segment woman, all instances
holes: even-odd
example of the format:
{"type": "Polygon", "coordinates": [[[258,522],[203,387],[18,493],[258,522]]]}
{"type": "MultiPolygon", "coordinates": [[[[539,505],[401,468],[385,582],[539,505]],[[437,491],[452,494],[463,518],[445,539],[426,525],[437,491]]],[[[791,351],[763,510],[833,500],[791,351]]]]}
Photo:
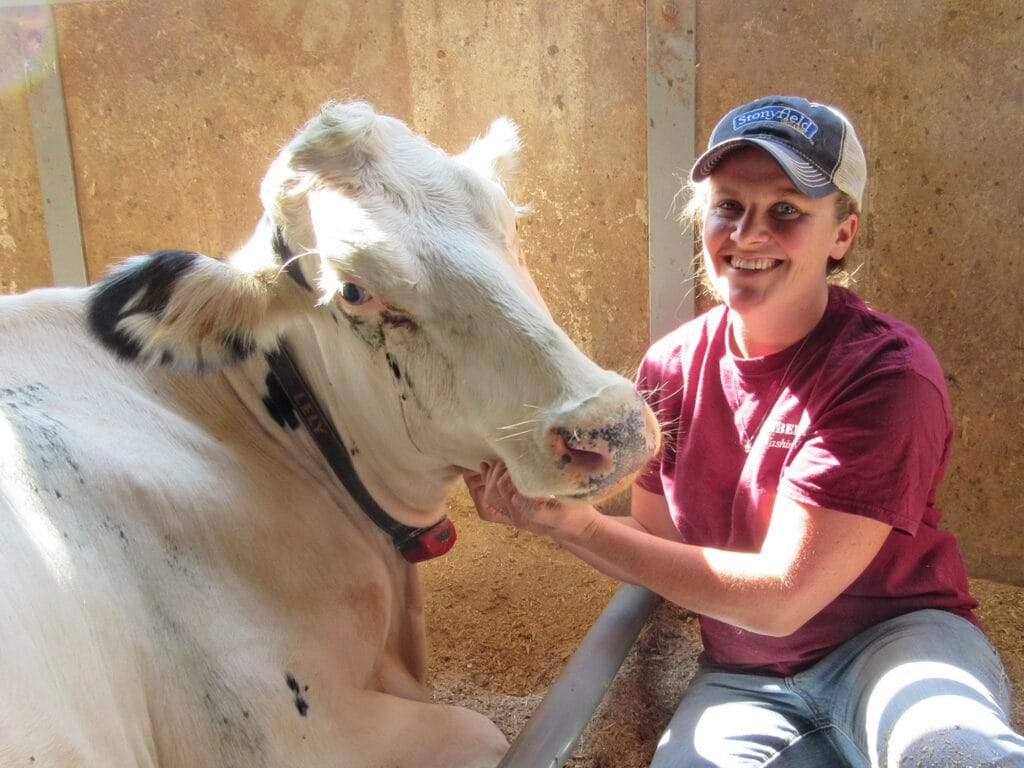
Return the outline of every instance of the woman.
{"type": "Polygon", "coordinates": [[[1008,682],[997,656],[978,625],[962,559],[952,535],[940,530],[934,495],[949,459],[953,425],[941,369],[931,349],[911,327],[867,307],[853,292],[831,284],[857,234],[866,174],[864,154],[849,120],[830,107],[793,97],[767,97],[739,107],[722,118],[691,175],[702,234],[705,275],[723,303],[654,343],[640,366],[638,384],[668,428],[663,453],[633,487],[631,517],[605,517],[590,505],[524,498],[516,491],[502,464],[465,477],[482,518],[545,534],[610,576],[646,587],[700,616],[704,648],[700,668],[658,746],[652,766],[1024,766],[1024,740],[1008,726],[1008,682]]]}

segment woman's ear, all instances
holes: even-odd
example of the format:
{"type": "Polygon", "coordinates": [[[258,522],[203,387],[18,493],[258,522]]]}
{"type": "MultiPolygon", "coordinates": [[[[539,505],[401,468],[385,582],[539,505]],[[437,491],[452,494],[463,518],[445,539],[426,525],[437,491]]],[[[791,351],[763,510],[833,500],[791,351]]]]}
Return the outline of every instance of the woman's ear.
{"type": "Polygon", "coordinates": [[[829,256],[837,261],[843,258],[853,243],[859,224],[859,215],[856,213],[850,213],[847,218],[838,225],[834,242],[829,256]]]}

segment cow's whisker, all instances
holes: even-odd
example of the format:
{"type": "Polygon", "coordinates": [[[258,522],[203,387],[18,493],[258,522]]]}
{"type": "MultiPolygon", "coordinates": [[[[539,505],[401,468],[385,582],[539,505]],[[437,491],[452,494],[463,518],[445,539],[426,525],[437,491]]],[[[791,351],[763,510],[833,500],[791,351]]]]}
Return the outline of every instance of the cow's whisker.
{"type": "Polygon", "coordinates": [[[668,394],[663,394],[664,383],[661,383],[652,388],[638,390],[639,394],[653,407],[655,402],[661,402],[677,395],[682,389],[682,385],[679,385],[676,390],[668,394]]]}
{"type": "Polygon", "coordinates": [[[317,254],[319,251],[308,249],[300,253],[293,254],[278,267],[278,274],[282,273],[286,270],[288,266],[302,258],[309,255],[317,254]]]}
{"type": "Polygon", "coordinates": [[[506,426],[498,427],[499,430],[507,430],[517,428],[528,424],[532,424],[539,423],[541,419],[529,419],[517,423],[511,424],[506,426]]]}
{"type": "Polygon", "coordinates": [[[496,438],[496,441],[501,441],[513,439],[519,437],[530,434],[533,430],[525,430],[518,432],[501,436],[496,438]]]}

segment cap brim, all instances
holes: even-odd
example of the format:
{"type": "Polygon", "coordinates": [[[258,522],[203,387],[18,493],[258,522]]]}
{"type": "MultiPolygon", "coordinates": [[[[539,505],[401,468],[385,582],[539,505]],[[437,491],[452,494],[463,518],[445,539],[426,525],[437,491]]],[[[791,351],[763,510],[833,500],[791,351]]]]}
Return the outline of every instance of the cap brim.
{"type": "Polygon", "coordinates": [[[768,152],[776,161],[801,193],[809,197],[816,198],[824,197],[839,190],[820,170],[786,147],[766,139],[751,137],[740,137],[724,141],[710,149],[698,158],[691,171],[691,179],[695,182],[700,182],[709,177],[725,156],[744,145],[754,145],[768,152]]]}

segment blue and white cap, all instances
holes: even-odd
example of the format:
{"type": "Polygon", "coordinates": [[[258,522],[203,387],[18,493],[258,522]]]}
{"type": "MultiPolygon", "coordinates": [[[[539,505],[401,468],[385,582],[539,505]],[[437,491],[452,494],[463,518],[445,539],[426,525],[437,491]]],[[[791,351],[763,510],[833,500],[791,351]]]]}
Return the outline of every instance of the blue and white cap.
{"type": "Polygon", "coordinates": [[[762,148],[773,156],[800,192],[810,197],[820,198],[838,190],[850,195],[860,210],[867,173],[865,156],[852,125],[844,115],[833,107],[808,101],[800,97],[771,96],[756,100],[731,111],[718,123],[711,136],[707,150],[695,163],[691,172],[692,181],[699,182],[710,176],[717,164],[730,152],[743,145],[752,144],[762,148]]]}

